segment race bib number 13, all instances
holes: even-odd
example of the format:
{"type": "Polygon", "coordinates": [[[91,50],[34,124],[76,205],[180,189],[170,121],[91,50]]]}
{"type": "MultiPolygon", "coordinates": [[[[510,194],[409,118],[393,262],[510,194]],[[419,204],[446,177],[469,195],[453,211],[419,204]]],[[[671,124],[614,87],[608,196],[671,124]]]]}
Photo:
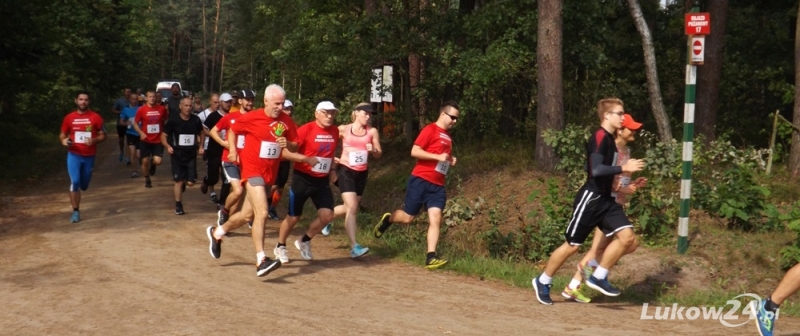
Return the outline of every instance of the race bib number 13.
{"type": "Polygon", "coordinates": [[[436,166],[435,169],[435,171],[440,173],[444,175],[447,175],[448,169],[449,171],[450,163],[447,161],[439,161],[436,166]]]}
{"type": "Polygon", "coordinates": [[[280,146],[277,142],[272,142],[262,141],[260,151],[259,158],[274,159],[280,158],[280,146]]]}

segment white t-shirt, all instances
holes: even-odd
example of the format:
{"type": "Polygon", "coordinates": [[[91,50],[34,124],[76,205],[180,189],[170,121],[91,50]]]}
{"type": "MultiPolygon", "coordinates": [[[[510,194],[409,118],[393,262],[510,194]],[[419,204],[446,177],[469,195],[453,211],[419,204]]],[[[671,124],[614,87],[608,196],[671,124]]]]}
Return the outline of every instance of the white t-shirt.
{"type": "Polygon", "coordinates": [[[206,118],[211,114],[215,112],[216,111],[212,111],[208,108],[196,115],[200,118],[201,122],[205,122],[206,118]]]}

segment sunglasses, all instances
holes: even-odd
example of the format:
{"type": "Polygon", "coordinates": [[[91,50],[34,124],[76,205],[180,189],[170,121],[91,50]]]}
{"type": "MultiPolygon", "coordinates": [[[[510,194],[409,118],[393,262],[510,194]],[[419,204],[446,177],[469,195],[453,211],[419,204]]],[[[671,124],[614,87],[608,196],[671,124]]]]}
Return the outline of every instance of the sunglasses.
{"type": "Polygon", "coordinates": [[[619,111],[621,112],[606,112],[608,113],[615,114],[621,117],[626,113],[623,111],[619,111]]]}
{"type": "Polygon", "coordinates": [[[454,121],[458,121],[456,120],[460,117],[450,115],[450,114],[442,112],[454,121]]]}

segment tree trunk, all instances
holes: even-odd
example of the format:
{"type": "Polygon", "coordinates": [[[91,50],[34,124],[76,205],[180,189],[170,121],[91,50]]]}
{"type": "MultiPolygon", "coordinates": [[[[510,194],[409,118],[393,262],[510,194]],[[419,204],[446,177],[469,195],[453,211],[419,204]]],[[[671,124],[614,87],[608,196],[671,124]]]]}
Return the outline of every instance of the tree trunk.
{"type": "Polygon", "coordinates": [[[726,27],[728,4],[728,0],[708,0],[708,11],[711,17],[711,34],[705,37],[704,64],[699,66],[697,70],[697,83],[695,113],[695,124],[697,133],[703,135],[706,142],[713,141],[716,137],[714,126],[716,122],[719,103],[719,96],[723,55],[724,39],[726,27]]]}
{"type": "Polygon", "coordinates": [[[645,61],[647,82],[648,90],[652,111],[656,121],[660,140],[664,142],[672,140],[671,130],[669,120],[663,103],[657,69],[657,64],[650,30],[643,16],[638,0],[628,0],[629,8],[637,29],[641,35],[645,61]]]}
{"type": "MultiPolygon", "coordinates": [[[[792,122],[795,127],[800,127],[800,7],[798,7],[798,17],[796,25],[796,33],[794,49],[795,55],[795,85],[794,110],[792,122]]],[[[792,137],[791,149],[789,167],[791,171],[791,176],[794,181],[800,178],[800,132],[794,131],[792,137]]]]}
{"type": "Polygon", "coordinates": [[[203,75],[202,84],[203,92],[206,93],[208,92],[208,81],[207,72],[208,68],[207,45],[206,15],[205,6],[206,0],[201,0],[202,4],[202,19],[203,41],[202,59],[203,61],[203,72],[202,77],[203,75]]]}
{"type": "MultiPolygon", "coordinates": [[[[228,27],[227,23],[223,32],[222,41],[221,61],[220,68],[219,91],[222,92],[223,83],[224,75],[225,53],[227,37],[228,27]]],[[[230,22],[226,18],[226,22],[230,22]]]]}
{"type": "Polygon", "coordinates": [[[374,15],[377,11],[377,5],[376,0],[364,0],[364,5],[366,13],[369,16],[374,15]]]}
{"type": "Polygon", "coordinates": [[[563,129],[564,122],[562,73],[563,67],[562,58],[563,34],[562,30],[563,20],[563,0],[538,0],[538,9],[537,72],[537,123],[535,153],[535,159],[539,167],[546,171],[554,171],[557,161],[554,149],[546,144],[542,137],[543,132],[550,129],[563,129]]]}
{"type": "Polygon", "coordinates": [[[216,0],[216,13],[214,27],[214,34],[212,52],[213,56],[212,58],[210,82],[210,87],[214,88],[214,81],[216,73],[216,62],[219,56],[217,44],[219,23],[221,7],[221,0],[216,0]]]}

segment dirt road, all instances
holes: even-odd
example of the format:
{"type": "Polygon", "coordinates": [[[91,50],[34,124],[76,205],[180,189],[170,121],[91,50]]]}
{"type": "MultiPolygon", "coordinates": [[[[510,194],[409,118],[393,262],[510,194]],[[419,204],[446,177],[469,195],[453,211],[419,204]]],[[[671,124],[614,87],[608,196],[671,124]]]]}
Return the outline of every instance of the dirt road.
{"type": "MultiPolygon", "coordinates": [[[[342,334],[421,335],[552,335],[556,334],[615,335],[757,335],[753,322],[737,328],[724,327],[718,320],[641,321],[642,307],[622,304],[584,304],[564,302],[556,290],[554,307],[539,305],[531,289],[521,289],[440,271],[430,271],[369,256],[361,260],[350,260],[343,237],[316,238],[313,242],[314,261],[301,261],[297,250],[290,246],[290,263],[266,277],[255,277],[255,256],[246,226],[224,241],[222,259],[210,258],[204,229],[216,218],[209,200],[194,187],[185,193],[185,216],[175,216],[168,159],[153,178],[154,188],[146,189],[142,178],[130,179],[128,169],[117,161],[114,136],[101,147],[90,190],[83,195],[82,222],[71,225],[66,172],[41,181],[32,187],[4,197],[0,225],[0,333],[8,335],[37,334],[97,334],[110,335],[197,334],[338,335],[342,334]]],[[[779,336],[800,331],[800,319],[783,318],[778,322],[779,336]]],[[[277,222],[268,222],[267,246],[275,243],[277,222]]]]}

